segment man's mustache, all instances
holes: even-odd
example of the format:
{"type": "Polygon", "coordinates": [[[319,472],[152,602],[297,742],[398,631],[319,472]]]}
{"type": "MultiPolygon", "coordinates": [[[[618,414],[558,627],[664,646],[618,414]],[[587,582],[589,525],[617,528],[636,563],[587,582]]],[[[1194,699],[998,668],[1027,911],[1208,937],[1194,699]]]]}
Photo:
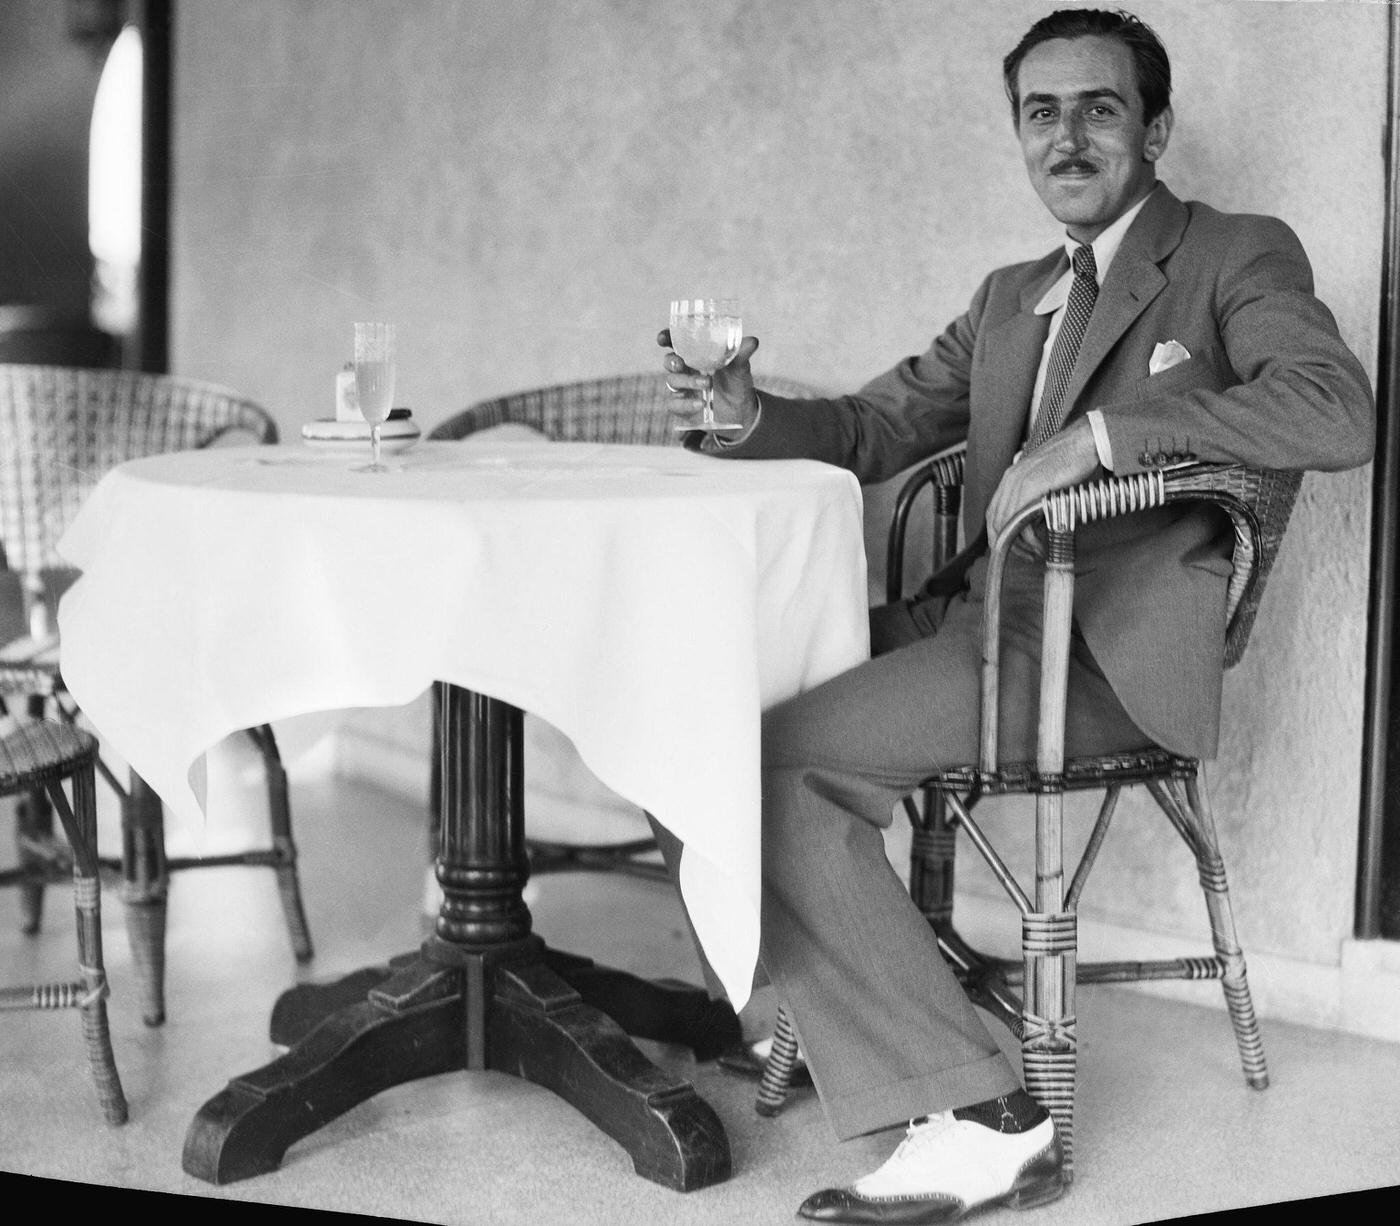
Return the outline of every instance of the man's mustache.
{"type": "Polygon", "coordinates": [[[1050,174],[1057,174],[1069,171],[1096,171],[1097,167],[1093,163],[1081,158],[1069,158],[1051,165],[1050,174]]]}

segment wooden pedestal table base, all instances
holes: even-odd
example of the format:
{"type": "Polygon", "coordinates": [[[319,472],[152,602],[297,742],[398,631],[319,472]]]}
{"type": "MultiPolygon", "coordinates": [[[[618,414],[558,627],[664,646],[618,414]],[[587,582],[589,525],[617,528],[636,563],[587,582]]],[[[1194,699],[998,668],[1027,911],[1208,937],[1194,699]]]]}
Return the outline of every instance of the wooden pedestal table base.
{"type": "Polygon", "coordinates": [[[664,981],[651,983],[548,948],[535,936],[521,892],[529,875],[523,836],[522,712],[504,703],[454,686],[442,685],[443,817],[437,876],[445,894],[434,934],[419,951],[322,987],[302,985],[279,997],[270,1026],[274,1042],[291,1044],[285,1055],[235,1079],[200,1108],[187,1133],[182,1164],[186,1173],[219,1185],[276,1169],[288,1147],[359,1103],[396,1084],[459,1069],[491,1069],[524,1078],[563,1097],[628,1150],[638,1175],[684,1192],[722,1182],[732,1171],[728,1140],[718,1116],[690,1084],[646,1060],[628,1035],[687,1044],[699,1059],[710,1059],[742,1042],[738,1019],[727,1005],[688,985],[664,981]]]}

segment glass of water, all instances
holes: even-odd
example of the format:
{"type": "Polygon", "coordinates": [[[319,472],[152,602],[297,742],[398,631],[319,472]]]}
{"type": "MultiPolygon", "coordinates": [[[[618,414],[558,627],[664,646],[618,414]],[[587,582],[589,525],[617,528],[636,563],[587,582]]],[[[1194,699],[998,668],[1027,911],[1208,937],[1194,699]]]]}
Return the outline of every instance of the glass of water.
{"type": "Polygon", "coordinates": [[[672,300],[670,314],[670,336],[672,349],[693,369],[708,377],[703,392],[702,420],[697,424],[680,425],[675,429],[685,431],[697,429],[709,432],[728,432],[742,430],[740,423],[717,423],[713,407],[713,375],[735,356],[742,339],[742,322],[739,303],[736,299],[700,299],[672,300]]]}
{"type": "Polygon", "coordinates": [[[396,381],[396,325],[388,323],[358,322],[354,324],[354,373],[359,409],[371,428],[372,463],[360,467],[358,471],[386,473],[390,469],[380,462],[380,431],[392,408],[396,381]]]}

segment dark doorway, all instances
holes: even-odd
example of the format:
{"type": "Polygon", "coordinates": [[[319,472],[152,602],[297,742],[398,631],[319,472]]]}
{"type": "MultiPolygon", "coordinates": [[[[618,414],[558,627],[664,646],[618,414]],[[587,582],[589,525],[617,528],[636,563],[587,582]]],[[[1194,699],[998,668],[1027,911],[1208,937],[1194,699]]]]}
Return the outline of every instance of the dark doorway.
{"type": "Polygon", "coordinates": [[[169,109],[171,0],[6,0],[0,7],[0,361],[166,369],[169,163],[169,109]],[[111,300],[108,264],[95,256],[110,189],[103,187],[95,154],[109,163],[126,158],[135,212],[130,225],[139,251],[123,283],[128,301],[124,310],[103,310],[111,300]],[[117,142],[101,117],[113,111],[113,59],[135,65],[136,74],[115,109],[130,111],[140,136],[128,143],[117,142]],[[113,53],[125,30],[122,57],[113,53]]]}

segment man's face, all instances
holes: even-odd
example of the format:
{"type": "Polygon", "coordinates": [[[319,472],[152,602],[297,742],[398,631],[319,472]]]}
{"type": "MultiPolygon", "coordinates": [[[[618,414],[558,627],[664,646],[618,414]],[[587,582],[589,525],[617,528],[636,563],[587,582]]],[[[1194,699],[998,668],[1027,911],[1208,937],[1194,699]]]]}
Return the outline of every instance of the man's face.
{"type": "Polygon", "coordinates": [[[1165,149],[1171,126],[1170,108],[1146,125],[1130,50],[1116,39],[1091,36],[1072,39],[1054,39],[1034,47],[1018,69],[1019,102],[1017,116],[1018,134],[1032,185],[1053,216],[1080,242],[1091,241],[1155,184],[1155,162],[1165,149]]]}

